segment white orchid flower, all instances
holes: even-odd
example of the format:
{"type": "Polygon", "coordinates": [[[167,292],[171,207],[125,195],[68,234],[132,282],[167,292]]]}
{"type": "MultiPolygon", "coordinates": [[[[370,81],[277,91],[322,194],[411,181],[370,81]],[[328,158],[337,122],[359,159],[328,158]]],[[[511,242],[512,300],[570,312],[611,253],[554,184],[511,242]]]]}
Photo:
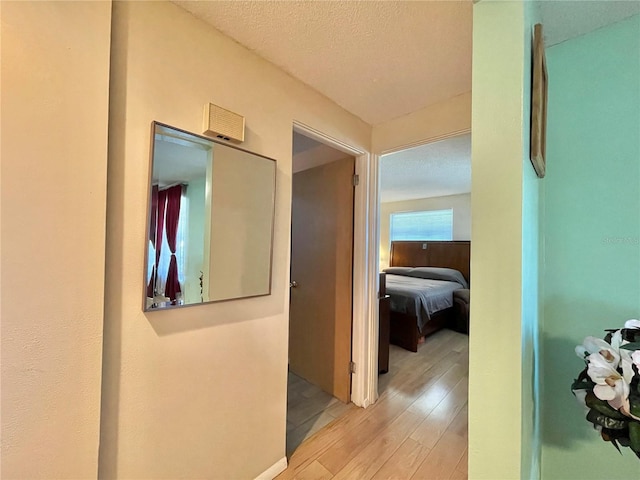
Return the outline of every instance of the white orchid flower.
{"type": "Polygon", "coordinates": [[[640,320],[636,319],[630,319],[625,322],[624,328],[628,329],[632,329],[635,328],[640,329],[640,320]]]}
{"type": "Polygon", "coordinates": [[[584,339],[583,345],[578,345],[575,349],[577,356],[584,360],[589,355],[605,351],[610,353],[610,356],[606,355],[610,362],[615,364],[616,369],[620,359],[619,350],[619,342],[616,348],[604,340],[593,336],[589,336],[584,339]]]}
{"type": "MultiPolygon", "coordinates": [[[[610,406],[624,415],[640,422],[639,417],[631,413],[631,407],[629,398],[631,381],[640,373],[640,348],[634,351],[629,349],[636,346],[631,346],[629,341],[623,339],[622,330],[618,330],[606,336],[610,342],[596,337],[586,337],[583,343],[575,348],[576,355],[587,362],[587,376],[595,383],[592,392],[599,400],[607,402],[610,406]]],[[[578,401],[586,407],[586,398],[588,390],[573,390],[578,401]]],[[[630,319],[625,322],[624,329],[640,329],[640,319],[630,319]]],[[[638,338],[638,335],[627,331],[627,338],[638,338]]]]}
{"type": "Polygon", "coordinates": [[[636,365],[636,367],[640,373],[640,350],[635,350],[631,355],[632,362],[636,365]]]}
{"type": "Polygon", "coordinates": [[[603,351],[589,355],[587,372],[592,381],[596,384],[593,390],[594,394],[600,399],[608,402],[610,406],[617,410],[622,409],[624,413],[628,414],[629,410],[629,403],[628,399],[630,388],[630,383],[633,376],[633,371],[631,367],[631,356],[623,353],[621,361],[623,373],[618,373],[617,366],[611,360],[612,355],[607,349],[603,351]]]}

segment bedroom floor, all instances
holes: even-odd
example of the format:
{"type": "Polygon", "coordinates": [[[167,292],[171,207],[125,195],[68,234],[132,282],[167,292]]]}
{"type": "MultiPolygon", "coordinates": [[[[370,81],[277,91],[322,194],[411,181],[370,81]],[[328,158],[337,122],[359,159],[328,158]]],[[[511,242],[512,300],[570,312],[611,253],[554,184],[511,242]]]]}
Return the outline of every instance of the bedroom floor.
{"type": "Polygon", "coordinates": [[[467,479],[467,410],[468,388],[468,336],[449,330],[442,330],[427,338],[416,354],[392,345],[390,351],[390,372],[379,377],[379,400],[371,407],[364,409],[334,401],[344,409],[338,419],[331,420],[322,412],[328,424],[309,434],[290,456],[288,468],[276,478],[280,480],[293,479],[400,479],[404,480],[431,479],[467,479]]]}

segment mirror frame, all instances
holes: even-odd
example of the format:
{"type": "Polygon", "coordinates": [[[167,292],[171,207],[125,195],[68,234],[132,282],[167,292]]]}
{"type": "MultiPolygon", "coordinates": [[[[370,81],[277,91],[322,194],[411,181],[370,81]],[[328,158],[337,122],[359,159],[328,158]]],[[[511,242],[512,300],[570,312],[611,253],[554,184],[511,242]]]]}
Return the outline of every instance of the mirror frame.
{"type": "Polygon", "coordinates": [[[147,186],[146,223],[144,233],[145,242],[144,265],[142,279],[142,308],[144,313],[196,306],[271,295],[273,279],[273,260],[275,233],[275,221],[277,197],[277,170],[278,164],[276,159],[245,149],[205,135],[198,134],[164,123],[153,120],[151,126],[147,186]],[[171,305],[153,308],[147,307],[147,273],[150,250],[148,244],[149,229],[151,224],[151,214],[153,170],[154,165],[155,139],[157,127],[162,127],[209,142],[213,145],[217,144],[274,162],[273,187],[273,204],[271,210],[271,223],[269,257],[268,286],[267,292],[251,295],[242,295],[234,297],[185,304],[171,305]]]}

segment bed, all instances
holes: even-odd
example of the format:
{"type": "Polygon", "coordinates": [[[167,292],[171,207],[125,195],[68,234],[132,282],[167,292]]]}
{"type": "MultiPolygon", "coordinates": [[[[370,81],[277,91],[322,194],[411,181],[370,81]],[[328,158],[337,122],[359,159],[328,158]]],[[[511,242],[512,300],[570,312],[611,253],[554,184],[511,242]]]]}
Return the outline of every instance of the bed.
{"type": "Polygon", "coordinates": [[[390,296],[391,309],[390,316],[390,342],[415,353],[422,338],[442,328],[453,324],[453,291],[469,288],[470,254],[470,241],[394,241],[391,247],[390,267],[385,270],[385,293],[390,296]]]}

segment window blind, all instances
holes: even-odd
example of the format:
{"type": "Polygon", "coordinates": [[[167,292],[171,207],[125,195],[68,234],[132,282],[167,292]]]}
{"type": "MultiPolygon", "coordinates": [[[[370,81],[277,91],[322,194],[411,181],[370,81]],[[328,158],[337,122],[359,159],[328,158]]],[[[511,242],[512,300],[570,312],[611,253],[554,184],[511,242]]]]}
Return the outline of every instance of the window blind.
{"type": "Polygon", "coordinates": [[[453,220],[453,209],[440,210],[404,212],[391,213],[390,237],[391,241],[400,240],[441,240],[448,241],[452,240],[453,220]]]}

